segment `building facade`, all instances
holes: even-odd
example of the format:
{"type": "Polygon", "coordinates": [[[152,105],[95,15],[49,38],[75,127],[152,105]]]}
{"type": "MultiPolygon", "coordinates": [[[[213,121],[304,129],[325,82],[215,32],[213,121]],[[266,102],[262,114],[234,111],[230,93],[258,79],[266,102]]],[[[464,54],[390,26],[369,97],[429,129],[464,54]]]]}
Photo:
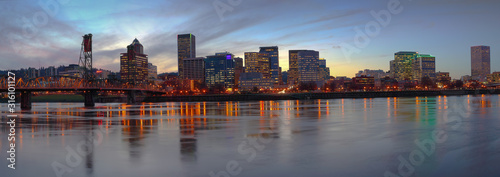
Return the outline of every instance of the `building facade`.
{"type": "Polygon", "coordinates": [[[357,90],[373,90],[375,87],[375,78],[372,76],[358,76],[360,77],[355,77],[351,80],[353,81],[352,89],[357,90]]]}
{"type": "Polygon", "coordinates": [[[326,61],[323,57],[322,59],[319,59],[319,63],[320,79],[323,80],[329,80],[330,78],[330,68],[326,66],[326,61]]]}
{"type": "Polygon", "coordinates": [[[279,58],[279,53],[278,46],[273,46],[269,47],[260,47],[260,49],[259,53],[263,53],[268,55],[269,60],[268,65],[269,63],[270,73],[270,77],[271,83],[273,83],[275,85],[280,85],[281,83],[280,75],[279,58]]]}
{"type": "Polygon", "coordinates": [[[152,64],[153,63],[148,63],[148,79],[151,80],[156,80],[157,78],[157,66],[152,64]]]}
{"type": "Polygon", "coordinates": [[[492,74],[488,75],[488,82],[491,84],[500,84],[500,72],[493,72],[492,74]]]}
{"type": "Polygon", "coordinates": [[[187,58],[196,58],[196,40],[194,35],[192,34],[181,34],[177,36],[178,57],[178,67],[179,77],[180,79],[184,79],[184,73],[183,60],[187,58]]]}
{"type": "Polygon", "coordinates": [[[488,46],[475,46],[471,47],[471,75],[472,79],[480,81],[486,81],[486,79],[487,75],[491,73],[490,64],[490,47],[488,46]]]}
{"type": "Polygon", "coordinates": [[[235,57],[237,58],[234,58],[235,66],[235,88],[239,88],[239,80],[241,76],[242,73],[244,73],[243,60],[243,59],[239,57],[235,57]]]}
{"type": "Polygon", "coordinates": [[[271,75],[269,62],[270,56],[266,53],[249,52],[245,52],[245,72],[248,73],[261,73],[263,78],[261,79],[265,79],[269,80],[271,79],[271,75]]]}
{"type": "Polygon", "coordinates": [[[185,79],[198,81],[199,82],[201,83],[205,81],[205,58],[203,57],[200,57],[196,58],[189,58],[183,59],[184,74],[185,78],[185,79]]]}
{"type": "Polygon", "coordinates": [[[392,61],[391,65],[392,71],[391,69],[391,74],[397,81],[408,80],[414,80],[413,71],[413,62],[415,59],[418,53],[416,52],[410,52],[402,51],[404,52],[399,52],[395,53],[395,57],[394,61],[392,61]]]}
{"type": "Polygon", "coordinates": [[[290,85],[294,85],[298,84],[298,77],[299,79],[298,72],[298,53],[301,51],[306,51],[304,50],[289,50],[289,66],[287,84],[290,85]]]}
{"type": "Polygon", "coordinates": [[[318,51],[308,50],[303,50],[305,51],[300,51],[297,53],[298,75],[298,83],[305,82],[317,82],[321,81],[320,77],[319,62],[319,53],[318,51]]]}
{"type": "Polygon", "coordinates": [[[414,80],[419,80],[417,81],[421,82],[423,77],[428,77],[434,80],[436,79],[435,64],[435,56],[430,55],[426,54],[418,54],[415,59],[413,63],[413,74],[414,80]]]}
{"type": "Polygon", "coordinates": [[[256,88],[260,90],[261,89],[271,89],[272,87],[272,83],[271,81],[262,79],[263,76],[262,73],[254,72],[249,72],[245,73],[242,73],[239,82],[239,90],[242,91],[253,91],[255,87],[256,88]]]}
{"type": "Polygon", "coordinates": [[[230,53],[218,53],[215,55],[207,56],[205,60],[205,83],[207,87],[212,88],[218,85],[224,86],[224,88],[229,89],[233,89],[235,85],[235,71],[234,73],[235,68],[234,56],[230,53]]]}
{"type": "Polygon", "coordinates": [[[127,46],[127,53],[120,53],[120,76],[122,81],[127,82],[131,84],[146,82],[148,78],[148,55],[139,52],[143,52],[143,47],[141,43],[135,38],[131,45],[127,46]]]}

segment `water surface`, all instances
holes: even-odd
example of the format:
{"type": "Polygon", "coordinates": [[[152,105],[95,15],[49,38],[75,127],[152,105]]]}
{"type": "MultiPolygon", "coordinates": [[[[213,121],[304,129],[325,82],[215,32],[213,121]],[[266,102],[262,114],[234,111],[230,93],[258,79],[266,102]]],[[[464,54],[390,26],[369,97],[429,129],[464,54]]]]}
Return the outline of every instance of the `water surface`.
{"type": "Polygon", "coordinates": [[[500,97],[496,95],[478,96],[345,99],[284,101],[237,102],[161,103],[147,103],[136,105],[116,104],[99,104],[94,108],[84,108],[82,103],[33,103],[33,110],[20,113],[16,125],[17,165],[14,171],[7,168],[8,133],[6,104],[0,104],[2,112],[0,138],[1,176],[57,176],[57,170],[62,176],[81,177],[97,177],[118,176],[125,177],[148,176],[215,176],[380,176],[390,172],[399,176],[404,173],[414,176],[500,176],[498,165],[500,161],[500,97]],[[422,142],[427,140],[434,143],[435,148],[424,152],[414,141],[422,142]],[[440,132],[442,143],[433,139],[433,131],[440,132]],[[410,166],[401,167],[401,156],[410,166]]]}

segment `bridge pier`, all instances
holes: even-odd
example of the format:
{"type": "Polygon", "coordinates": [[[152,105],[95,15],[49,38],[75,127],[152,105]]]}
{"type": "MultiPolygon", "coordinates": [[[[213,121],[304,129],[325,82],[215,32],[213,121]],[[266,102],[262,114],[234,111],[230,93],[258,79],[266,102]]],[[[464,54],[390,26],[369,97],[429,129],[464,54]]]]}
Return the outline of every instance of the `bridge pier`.
{"type": "Polygon", "coordinates": [[[96,94],[96,92],[94,91],[84,91],[83,95],[84,97],[84,103],[85,107],[94,107],[95,105],[95,101],[94,97],[96,94]]]}
{"type": "Polygon", "coordinates": [[[127,94],[127,104],[135,104],[137,103],[136,99],[136,95],[135,91],[131,90],[132,91],[128,91],[127,94]]]}
{"type": "Polygon", "coordinates": [[[31,91],[21,91],[20,96],[21,94],[21,109],[24,110],[31,110],[32,106],[31,95],[32,97],[31,91]]]}

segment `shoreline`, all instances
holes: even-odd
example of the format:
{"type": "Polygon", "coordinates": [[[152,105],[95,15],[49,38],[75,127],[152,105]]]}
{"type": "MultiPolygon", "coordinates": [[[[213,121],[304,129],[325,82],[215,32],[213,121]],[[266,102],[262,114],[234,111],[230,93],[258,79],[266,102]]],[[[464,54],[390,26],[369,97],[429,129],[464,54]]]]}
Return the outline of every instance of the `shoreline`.
{"type": "Polygon", "coordinates": [[[444,96],[476,95],[489,94],[500,94],[500,89],[485,89],[483,90],[449,90],[427,91],[383,91],[361,92],[343,92],[321,93],[300,93],[278,94],[254,94],[232,95],[208,95],[186,96],[170,96],[150,97],[146,97],[142,102],[200,102],[207,101],[211,102],[230,101],[258,101],[281,100],[304,100],[327,99],[359,98],[374,98],[397,97],[444,96]]]}
{"type": "MultiPolygon", "coordinates": [[[[299,93],[277,94],[230,94],[208,95],[162,96],[138,96],[137,98],[138,102],[205,102],[236,101],[259,101],[282,100],[304,100],[327,99],[363,98],[374,98],[397,97],[409,97],[442,96],[478,95],[487,94],[500,94],[500,89],[484,89],[480,90],[443,90],[421,91],[380,91],[358,92],[341,92],[319,93],[299,93]]],[[[33,102],[65,102],[83,102],[83,97],[79,95],[64,96],[58,95],[41,95],[33,98],[33,102]]],[[[96,97],[96,103],[127,103],[127,98],[125,97],[96,97]]]]}

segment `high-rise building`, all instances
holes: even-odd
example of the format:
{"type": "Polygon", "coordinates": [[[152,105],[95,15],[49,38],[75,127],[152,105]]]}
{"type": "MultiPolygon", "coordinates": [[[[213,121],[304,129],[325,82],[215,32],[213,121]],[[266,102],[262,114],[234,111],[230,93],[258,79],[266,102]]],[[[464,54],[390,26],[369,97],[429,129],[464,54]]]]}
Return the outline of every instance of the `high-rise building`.
{"type": "Polygon", "coordinates": [[[271,77],[269,61],[270,57],[267,53],[247,52],[245,54],[245,72],[248,73],[256,72],[257,73],[262,73],[263,79],[269,80],[271,77]]]}
{"type": "Polygon", "coordinates": [[[481,81],[486,81],[486,79],[487,75],[491,73],[490,66],[490,47],[488,46],[475,46],[471,47],[471,77],[476,80],[481,81]]]}
{"type": "Polygon", "coordinates": [[[415,59],[418,53],[416,52],[410,52],[402,51],[404,52],[399,52],[395,53],[395,58],[393,62],[391,64],[393,68],[391,71],[391,75],[398,81],[409,80],[414,80],[413,73],[413,62],[415,59]]]}
{"type": "Polygon", "coordinates": [[[235,64],[235,88],[239,88],[239,80],[241,76],[242,73],[244,73],[243,60],[243,59],[239,57],[235,57],[237,58],[234,58],[235,64]]]}
{"type": "Polygon", "coordinates": [[[421,82],[423,77],[428,77],[434,80],[436,79],[435,66],[435,56],[430,55],[426,54],[418,54],[413,62],[413,74],[414,80],[417,80],[421,82]]]}
{"type": "Polygon", "coordinates": [[[148,63],[148,79],[152,80],[156,80],[157,78],[157,66],[152,64],[153,63],[148,63]]]}
{"type": "Polygon", "coordinates": [[[149,67],[148,69],[148,55],[143,53],[143,46],[136,38],[127,48],[127,53],[120,53],[120,72],[121,80],[129,83],[134,84],[143,82],[147,81],[149,67]]]}
{"type": "Polygon", "coordinates": [[[319,60],[319,64],[320,78],[322,80],[329,80],[330,78],[330,68],[328,67],[326,67],[326,60],[324,58],[320,58],[319,60]]]}
{"type": "Polygon", "coordinates": [[[275,85],[279,85],[280,83],[280,79],[279,74],[280,76],[279,57],[279,53],[278,46],[272,46],[270,47],[260,47],[260,49],[259,53],[263,53],[268,54],[269,60],[268,65],[269,63],[270,73],[270,78],[271,82],[275,85]]]}
{"type": "Polygon", "coordinates": [[[297,53],[298,75],[298,81],[299,83],[304,82],[314,82],[323,81],[320,77],[319,64],[319,53],[318,51],[308,50],[302,50],[304,51],[300,51],[297,53]]]}
{"type": "Polygon", "coordinates": [[[184,73],[185,79],[194,80],[200,82],[204,82],[205,78],[205,58],[203,57],[199,57],[197,58],[187,58],[183,60],[184,73]]]}
{"type": "Polygon", "coordinates": [[[306,51],[304,50],[289,50],[289,66],[287,84],[290,85],[294,85],[298,84],[299,80],[298,82],[299,75],[298,77],[298,53],[301,51],[306,51]]]}
{"type": "Polygon", "coordinates": [[[180,79],[184,79],[183,59],[190,58],[196,58],[196,53],[195,36],[192,34],[181,34],[177,36],[178,52],[178,67],[179,77],[180,79]]]}
{"type": "Polygon", "coordinates": [[[234,64],[235,66],[234,58],[233,54],[227,52],[223,53],[218,53],[215,55],[207,56],[205,60],[205,81],[206,85],[210,88],[220,85],[227,89],[231,88],[232,89],[235,85],[235,81],[234,77],[235,73],[234,71],[235,69],[234,64]]]}

